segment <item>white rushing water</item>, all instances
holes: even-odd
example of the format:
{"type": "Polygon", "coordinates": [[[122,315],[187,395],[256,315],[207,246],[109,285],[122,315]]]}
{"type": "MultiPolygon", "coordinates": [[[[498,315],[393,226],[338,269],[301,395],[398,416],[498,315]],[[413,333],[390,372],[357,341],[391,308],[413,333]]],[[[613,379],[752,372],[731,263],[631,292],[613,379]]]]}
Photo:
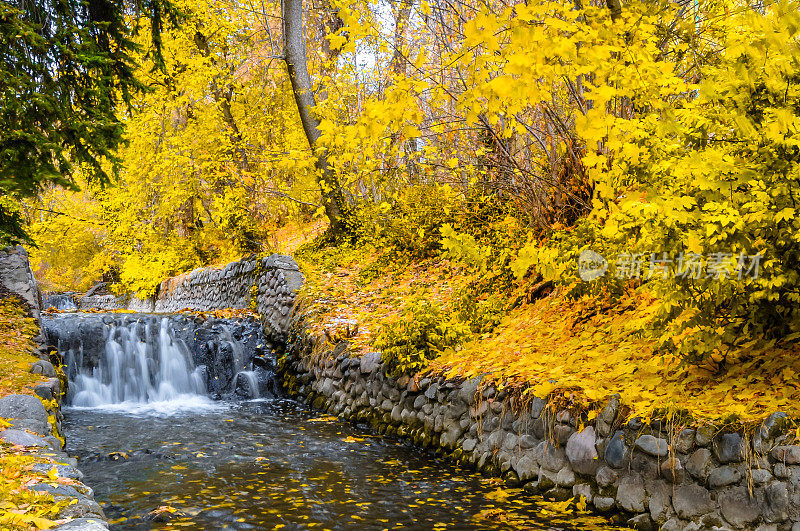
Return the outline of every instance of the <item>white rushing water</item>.
{"type": "Polygon", "coordinates": [[[190,353],[183,342],[175,338],[168,319],[162,318],[156,335],[151,322],[136,322],[123,326],[113,326],[105,343],[105,350],[98,366],[91,369],[82,369],[82,352],[68,352],[67,359],[70,374],[74,374],[70,386],[71,406],[78,408],[98,408],[135,413],[167,414],[176,410],[204,409],[213,403],[207,398],[202,375],[193,365],[190,353]]]}
{"type": "Polygon", "coordinates": [[[249,370],[251,371],[241,371],[235,375],[235,379],[238,379],[240,376],[246,380],[252,399],[256,399],[260,398],[260,394],[258,381],[255,371],[249,370]]]}

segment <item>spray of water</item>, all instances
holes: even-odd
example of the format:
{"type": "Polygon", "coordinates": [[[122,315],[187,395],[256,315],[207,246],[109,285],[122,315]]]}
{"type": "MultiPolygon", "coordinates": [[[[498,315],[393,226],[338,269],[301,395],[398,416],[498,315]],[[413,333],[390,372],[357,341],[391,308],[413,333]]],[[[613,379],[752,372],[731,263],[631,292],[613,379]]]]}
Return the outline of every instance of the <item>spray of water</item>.
{"type": "Polygon", "coordinates": [[[81,368],[79,362],[80,354],[71,350],[67,354],[68,374],[74,375],[70,387],[70,404],[77,407],[95,407],[116,404],[136,404],[187,400],[193,397],[204,397],[206,392],[202,376],[193,366],[188,350],[182,342],[176,339],[167,318],[160,321],[157,337],[153,332],[151,322],[135,322],[125,326],[113,326],[105,345],[105,351],[99,365],[90,370],[81,368]]]}

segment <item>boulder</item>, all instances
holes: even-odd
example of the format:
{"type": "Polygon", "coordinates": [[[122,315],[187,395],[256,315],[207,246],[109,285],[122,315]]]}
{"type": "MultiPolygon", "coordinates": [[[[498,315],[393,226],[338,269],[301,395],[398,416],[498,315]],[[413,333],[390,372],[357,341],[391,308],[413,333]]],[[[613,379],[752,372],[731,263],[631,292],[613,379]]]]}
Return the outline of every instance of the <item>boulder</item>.
{"type": "Polygon", "coordinates": [[[737,433],[726,433],[721,434],[714,438],[713,445],[714,455],[721,464],[726,464],[734,462],[738,462],[742,460],[744,456],[744,445],[741,436],[737,433]]]}
{"type": "Polygon", "coordinates": [[[604,453],[605,461],[614,468],[622,468],[626,458],[629,456],[629,450],[624,440],[624,432],[620,430],[615,432],[607,445],[604,453]]]}
{"type": "Polygon", "coordinates": [[[16,427],[20,429],[27,429],[41,435],[48,435],[50,432],[50,426],[48,422],[48,414],[39,398],[29,395],[18,395],[9,395],[0,399],[0,417],[7,418],[16,427]]]}
{"type": "Polygon", "coordinates": [[[706,448],[700,448],[693,453],[687,460],[685,466],[686,471],[693,477],[704,482],[706,480],[710,472],[712,465],[711,452],[706,448]]]}
{"type": "Polygon", "coordinates": [[[800,464],[800,446],[792,445],[794,446],[779,446],[773,449],[771,453],[772,457],[777,461],[786,465],[791,465],[800,464]]]}
{"type": "Polygon", "coordinates": [[[722,466],[724,467],[715,468],[711,470],[708,476],[708,483],[711,488],[721,488],[738,482],[741,478],[741,473],[737,470],[727,466],[722,466]]]}
{"type": "Polygon", "coordinates": [[[660,464],[660,476],[674,484],[679,484],[683,481],[684,475],[684,469],[679,459],[672,457],[670,457],[660,464]]]}
{"type": "Polygon", "coordinates": [[[780,522],[785,520],[789,517],[790,502],[787,484],[775,481],[771,483],[764,489],[766,502],[763,509],[764,516],[767,522],[780,522]]]}
{"type": "Polygon", "coordinates": [[[643,513],[646,509],[646,492],[644,487],[644,483],[641,477],[637,475],[624,476],[620,481],[617,491],[616,500],[619,506],[626,511],[637,513],[643,513]]]}
{"type": "Polygon", "coordinates": [[[0,439],[10,444],[28,447],[47,447],[48,445],[46,441],[42,438],[31,434],[27,432],[16,429],[6,429],[0,432],[0,439]]]}
{"type": "Polygon", "coordinates": [[[718,497],[718,501],[722,515],[730,524],[737,528],[748,528],[759,519],[763,502],[763,492],[756,490],[755,496],[751,496],[746,486],[737,486],[731,487],[721,492],[718,497]]]}
{"type": "Polygon", "coordinates": [[[539,464],[530,453],[526,453],[516,461],[515,469],[521,481],[527,481],[538,477],[539,471],[539,464]]]}
{"type": "Polygon", "coordinates": [[[365,354],[361,357],[360,365],[360,369],[362,374],[366,374],[373,373],[379,367],[381,360],[381,354],[378,352],[373,352],[365,354]]]}
{"type": "Polygon", "coordinates": [[[686,483],[676,488],[673,497],[673,506],[677,514],[680,518],[688,520],[693,518],[710,512],[715,509],[715,505],[708,490],[698,485],[690,483],[686,483]]]}
{"type": "Polygon", "coordinates": [[[695,430],[687,428],[678,433],[673,443],[675,451],[686,454],[690,452],[694,445],[695,441],[695,430]]]}
{"type": "Polygon", "coordinates": [[[44,360],[39,360],[32,364],[30,368],[30,372],[34,374],[41,374],[49,378],[57,377],[56,371],[51,362],[44,360]]]}
{"type": "Polygon", "coordinates": [[[108,527],[105,521],[95,518],[77,518],[53,528],[54,530],[65,531],[107,531],[108,527]]]}
{"type": "Polygon", "coordinates": [[[597,470],[600,464],[597,451],[595,446],[596,440],[595,432],[593,427],[589,426],[582,431],[574,433],[568,438],[566,446],[566,456],[572,468],[576,473],[586,475],[593,475],[597,470]]]}
{"type": "Polygon", "coordinates": [[[19,298],[24,305],[29,316],[39,321],[42,304],[40,291],[30,266],[27,251],[21,246],[13,246],[0,249],[0,285],[3,289],[1,291],[9,292],[19,298]]]}
{"type": "Polygon", "coordinates": [[[667,441],[662,438],[657,438],[651,435],[643,435],[636,439],[635,444],[636,448],[649,455],[659,457],[663,457],[667,455],[669,447],[667,441]]]}
{"type": "Polygon", "coordinates": [[[619,475],[617,472],[606,466],[602,466],[597,472],[596,477],[597,484],[601,487],[607,487],[611,485],[618,479],[619,475]]]}

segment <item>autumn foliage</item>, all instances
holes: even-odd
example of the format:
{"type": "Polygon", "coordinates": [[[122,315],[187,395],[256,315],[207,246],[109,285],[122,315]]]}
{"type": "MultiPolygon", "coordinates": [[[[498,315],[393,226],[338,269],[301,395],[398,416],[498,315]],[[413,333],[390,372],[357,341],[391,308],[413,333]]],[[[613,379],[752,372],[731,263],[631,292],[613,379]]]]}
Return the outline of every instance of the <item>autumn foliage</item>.
{"type": "Polygon", "coordinates": [[[50,289],[83,289],[103,277],[118,290],[151,295],[164,277],[248,254],[297,250],[310,281],[306,290],[321,328],[330,328],[330,318],[361,323],[354,337],[329,329],[330,338],[348,339],[358,349],[381,349],[401,373],[423,370],[432,359],[437,369],[465,375],[484,371],[529,387],[537,394],[572,391],[591,402],[614,392],[628,392],[631,406],[651,413],[657,407],[689,407],[703,415],[749,417],[797,403],[793,387],[777,398],[767,391],[797,375],[791,357],[800,338],[800,230],[797,205],[800,152],[800,16],[797,1],[766,2],[756,9],[747,2],[630,2],[617,12],[602,2],[445,2],[438,0],[388,4],[324,0],[306,11],[307,48],[320,134],[312,149],[303,133],[282,53],[279,4],[185,0],[178,4],[187,19],[162,34],[164,70],[144,51],[137,55],[139,78],[151,88],[132,97],[132,113],[125,119],[127,143],[116,151],[122,170],[114,186],[100,187],[83,178],[81,192],[48,187],[22,207],[39,248],[35,261],[50,289]],[[345,233],[311,240],[330,219],[324,203],[332,193],[347,200],[345,233]],[[590,249],[606,261],[605,274],[589,282],[579,277],[579,257],[590,249]],[[708,404],[746,399],[753,407],[709,409],[708,404]],[[319,155],[326,155],[328,180],[320,179],[319,155]],[[296,237],[302,227],[316,227],[305,237],[296,237]],[[281,242],[288,230],[292,245],[281,242]]]}

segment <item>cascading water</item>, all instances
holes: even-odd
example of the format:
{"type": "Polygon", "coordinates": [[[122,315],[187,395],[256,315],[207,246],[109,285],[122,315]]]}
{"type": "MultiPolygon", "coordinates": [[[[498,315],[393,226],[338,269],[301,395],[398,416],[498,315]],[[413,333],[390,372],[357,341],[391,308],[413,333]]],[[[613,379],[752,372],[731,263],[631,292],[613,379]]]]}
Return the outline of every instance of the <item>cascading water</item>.
{"type": "MultiPolygon", "coordinates": [[[[187,315],[69,313],[47,313],[43,318],[50,346],[57,347],[67,363],[71,406],[65,409],[64,427],[69,450],[79,457],[85,482],[92,487],[114,529],[173,529],[178,526],[199,529],[306,529],[313,525],[340,529],[342,522],[371,529],[382,529],[390,521],[401,527],[429,529],[441,522],[458,529],[487,529],[473,518],[488,505],[497,503],[494,484],[483,484],[477,475],[466,476],[452,467],[444,467],[401,445],[377,444],[362,430],[312,413],[302,405],[278,397],[273,346],[254,319],[221,319],[187,315]],[[168,522],[161,521],[166,503],[174,510],[168,522]]],[[[531,510],[519,521],[532,521],[537,507],[514,499],[508,503],[531,510]]]]}
{"type": "Polygon", "coordinates": [[[161,318],[157,335],[153,333],[153,321],[138,321],[122,326],[112,325],[100,363],[92,369],[82,368],[82,361],[71,348],[66,357],[69,374],[74,376],[69,389],[68,403],[77,407],[93,407],[110,404],[162,402],[195,396],[205,396],[206,391],[201,372],[194,367],[188,350],[181,340],[176,338],[170,326],[169,319],[161,318]]]}
{"type": "Polygon", "coordinates": [[[59,293],[55,294],[50,294],[43,297],[43,308],[53,308],[62,311],[68,311],[77,310],[78,308],[72,295],[59,293]]]}
{"type": "Polygon", "coordinates": [[[123,412],[169,414],[179,411],[204,409],[219,399],[238,399],[269,398],[280,394],[274,379],[274,362],[271,343],[264,335],[258,322],[250,319],[209,319],[190,315],[104,314],[74,312],[45,315],[44,323],[49,341],[63,356],[69,381],[67,405],[79,408],[98,408],[123,412]]]}

